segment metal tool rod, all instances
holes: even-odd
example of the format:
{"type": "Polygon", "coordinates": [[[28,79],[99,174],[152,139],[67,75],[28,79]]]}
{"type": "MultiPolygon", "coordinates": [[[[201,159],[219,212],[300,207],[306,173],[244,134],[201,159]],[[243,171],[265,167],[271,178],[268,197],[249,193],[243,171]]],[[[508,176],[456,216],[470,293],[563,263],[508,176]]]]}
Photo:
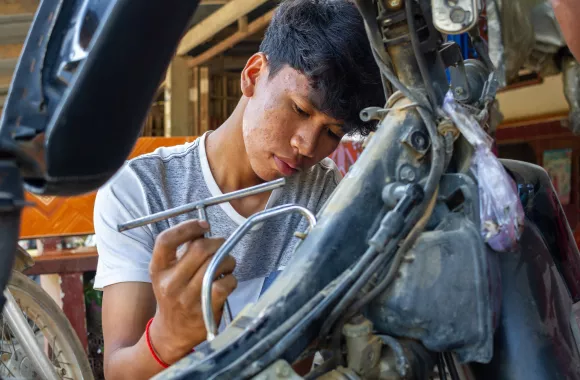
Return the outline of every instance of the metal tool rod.
{"type": "MultiPolygon", "coordinates": [[[[224,323],[226,326],[230,324],[233,320],[233,316],[230,305],[229,306],[229,301],[226,299],[224,306],[223,315],[224,323]]],[[[200,207],[198,210],[198,217],[200,221],[208,221],[207,216],[205,209],[205,207],[200,207]]],[[[209,231],[203,234],[205,238],[210,238],[211,236],[211,230],[207,230],[209,231]]],[[[210,228],[211,229],[211,225],[210,228]]]]}
{"type": "Polygon", "coordinates": [[[221,263],[241,239],[245,233],[249,230],[256,224],[263,222],[268,219],[290,213],[300,213],[308,220],[309,226],[308,233],[316,224],[316,217],[312,212],[302,206],[294,205],[283,205],[274,208],[262,211],[253,215],[237,228],[216,253],[210,263],[204,275],[202,283],[202,309],[204,322],[207,332],[207,340],[210,341],[216,337],[218,330],[214,318],[212,303],[211,289],[213,280],[216,272],[221,263]]]}
{"type": "Polygon", "coordinates": [[[53,365],[46,354],[39,345],[32,329],[11,293],[8,289],[4,289],[4,294],[6,301],[3,314],[10,328],[18,340],[24,351],[33,364],[38,374],[45,380],[58,380],[61,378],[57,374],[53,365]]]}
{"type": "Polygon", "coordinates": [[[273,181],[221,195],[204,199],[184,205],[133,220],[117,226],[118,231],[120,232],[150,224],[202,208],[226,202],[244,197],[249,196],[276,189],[285,185],[285,178],[281,178],[273,181]]]}

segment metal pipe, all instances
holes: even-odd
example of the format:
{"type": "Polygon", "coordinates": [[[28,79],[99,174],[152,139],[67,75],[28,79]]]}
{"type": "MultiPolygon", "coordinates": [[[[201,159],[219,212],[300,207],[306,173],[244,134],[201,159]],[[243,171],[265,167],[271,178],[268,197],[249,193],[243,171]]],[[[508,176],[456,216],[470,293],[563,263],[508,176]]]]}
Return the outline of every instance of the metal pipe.
{"type": "MultiPolygon", "coordinates": [[[[224,323],[226,326],[230,324],[232,322],[233,318],[230,306],[228,300],[226,299],[223,313],[224,323]]],[[[200,221],[208,221],[207,216],[205,209],[205,207],[200,207],[198,210],[198,217],[200,221]]],[[[205,238],[210,238],[211,236],[211,226],[209,230],[207,232],[203,234],[205,238]]]]}
{"type": "Polygon", "coordinates": [[[61,380],[57,374],[53,365],[41,348],[38,344],[35,336],[28,322],[8,288],[5,288],[4,293],[6,300],[3,314],[10,328],[22,346],[28,357],[32,362],[37,372],[44,380],[61,380]]]}
{"type": "Polygon", "coordinates": [[[295,212],[302,214],[309,221],[309,228],[307,232],[316,225],[316,217],[312,212],[302,206],[294,205],[283,205],[254,214],[241,225],[240,225],[215,254],[204,275],[202,285],[202,307],[203,317],[207,333],[207,340],[210,341],[214,339],[217,334],[217,328],[213,314],[211,289],[213,280],[216,272],[221,263],[245,234],[254,225],[275,217],[295,212]]]}
{"type": "Polygon", "coordinates": [[[276,189],[285,185],[285,178],[281,178],[273,181],[221,195],[204,199],[147,216],[143,217],[118,225],[117,230],[121,232],[153,223],[202,208],[222,203],[276,189]]]}

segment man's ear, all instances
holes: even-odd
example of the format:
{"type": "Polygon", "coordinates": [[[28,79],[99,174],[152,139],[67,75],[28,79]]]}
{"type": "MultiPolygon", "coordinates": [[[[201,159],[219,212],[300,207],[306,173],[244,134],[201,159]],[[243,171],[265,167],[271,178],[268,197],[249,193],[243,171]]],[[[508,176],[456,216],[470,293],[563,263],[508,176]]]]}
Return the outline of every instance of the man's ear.
{"type": "Polygon", "coordinates": [[[266,55],[262,53],[256,53],[250,57],[245,66],[241,74],[241,89],[244,96],[249,97],[253,96],[258,80],[262,76],[267,77],[268,69],[268,63],[266,55]]]}

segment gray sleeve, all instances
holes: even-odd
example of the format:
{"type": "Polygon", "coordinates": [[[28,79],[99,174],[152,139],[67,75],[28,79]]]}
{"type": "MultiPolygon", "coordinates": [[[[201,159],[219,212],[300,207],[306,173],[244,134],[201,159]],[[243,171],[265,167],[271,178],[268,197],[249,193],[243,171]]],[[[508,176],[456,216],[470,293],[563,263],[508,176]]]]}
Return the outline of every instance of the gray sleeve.
{"type": "Polygon", "coordinates": [[[146,226],[123,232],[117,232],[117,225],[149,213],[144,191],[137,176],[127,164],[111,181],[100,189],[97,194],[94,209],[94,222],[96,243],[99,257],[94,287],[100,289],[113,284],[123,282],[151,282],[149,275],[149,263],[151,259],[154,243],[154,237],[150,229],[146,226]]]}

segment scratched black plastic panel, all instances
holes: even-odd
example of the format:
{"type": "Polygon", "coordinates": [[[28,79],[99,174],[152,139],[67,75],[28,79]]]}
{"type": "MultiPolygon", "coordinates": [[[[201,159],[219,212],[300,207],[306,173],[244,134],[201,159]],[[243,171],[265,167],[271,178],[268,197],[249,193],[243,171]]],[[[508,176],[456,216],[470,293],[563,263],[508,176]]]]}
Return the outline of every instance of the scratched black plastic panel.
{"type": "Polygon", "coordinates": [[[542,235],[544,235],[529,218],[521,242],[521,250],[515,253],[499,255],[502,281],[502,304],[500,325],[495,335],[493,360],[490,364],[473,366],[477,379],[525,380],[580,379],[580,358],[570,325],[571,310],[573,302],[542,235]]]}
{"type": "Polygon", "coordinates": [[[547,172],[542,167],[519,161],[501,160],[505,167],[510,171],[516,182],[522,188],[530,189],[531,194],[523,194],[523,204],[526,215],[538,228],[543,238],[559,272],[563,277],[574,302],[580,301],[580,254],[566,216],[547,172]]]}
{"type": "MultiPolygon", "coordinates": [[[[43,147],[38,147],[39,157],[28,152],[26,158],[36,164],[34,174],[25,178],[27,190],[41,194],[72,195],[94,190],[107,181],[122,165],[130,153],[137,139],[151,103],[167,67],[199,1],[157,0],[132,1],[128,0],[90,2],[90,17],[86,18],[82,36],[83,42],[90,41],[88,57],[79,64],[68,86],[57,78],[58,69],[68,56],[68,39],[82,1],[43,1],[35,18],[16,73],[15,86],[9,95],[1,130],[4,145],[11,145],[6,139],[13,136],[21,141],[31,139],[45,131],[43,147]]],[[[22,146],[17,142],[16,149],[22,146]]]]}

